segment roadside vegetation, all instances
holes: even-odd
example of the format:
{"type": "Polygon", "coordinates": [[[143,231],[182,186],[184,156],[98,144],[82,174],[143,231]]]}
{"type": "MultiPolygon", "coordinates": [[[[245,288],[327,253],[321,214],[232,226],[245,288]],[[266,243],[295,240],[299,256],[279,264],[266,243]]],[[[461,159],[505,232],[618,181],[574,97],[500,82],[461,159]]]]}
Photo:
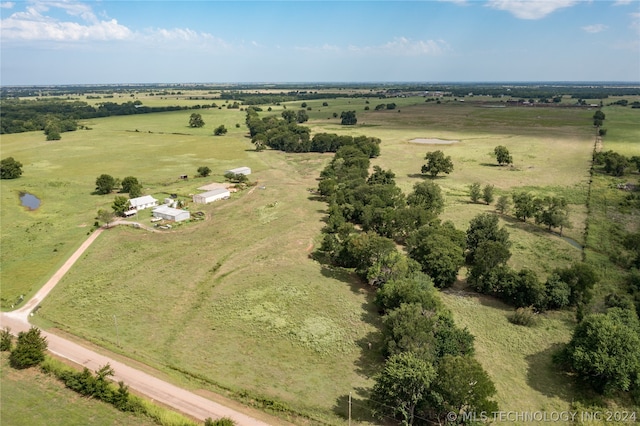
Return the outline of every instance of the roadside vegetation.
{"type": "MultiPolygon", "coordinates": [[[[224,181],[223,171],[243,164],[252,167],[257,185],[222,203],[201,207],[209,220],[182,225],[176,232],[154,235],[138,229],[114,229],[104,234],[43,304],[35,317],[38,324],[60,328],[163,370],[184,385],[213,390],[280,414],[285,418],[334,423],[346,418],[348,393],[353,392],[354,420],[373,423],[370,400],[396,401],[385,408],[374,404],[374,414],[412,422],[441,419],[447,411],[491,404],[510,410],[566,410],[581,404],[598,407],[634,407],[638,382],[638,357],[632,349],[638,332],[634,317],[639,297],[636,244],[638,171],[635,167],[638,109],[618,104],[598,108],[617,99],[549,95],[537,108],[491,96],[466,96],[463,104],[451,90],[443,97],[405,96],[354,90],[349,96],[310,96],[305,100],[285,98],[259,105],[260,95],[243,104],[241,93],[218,92],[215,103],[225,108],[200,109],[201,119],[210,125],[189,127],[191,110],[83,121],[92,131],[68,133],[61,142],[47,144],[37,132],[3,136],[3,151],[24,163],[21,179],[2,181],[3,219],[17,223],[17,228],[3,229],[3,241],[13,241],[14,253],[3,252],[3,303],[5,309],[26,298],[86,235],[98,209],[111,210],[112,195],[91,194],[99,174],[133,177],[143,183],[144,193],[163,198],[174,193],[185,199],[204,183],[224,181]],[[583,388],[571,374],[590,376],[592,370],[574,354],[593,343],[582,338],[595,323],[624,331],[629,357],[612,361],[621,366],[583,388]],[[473,401],[457,401],[436,372],[466,370],[487,379],[484,393],[473,401]],[[386,384],[410,365],[420,370],[420,395],[392,395],[386,384]],[[27,214],[16,205],[16,184],[46,201],[40,209],[27,214]],[[406,338],[402,318],[425,330],[424,340],[406,338]],[[355,111],[356,123],[342,123],[349,111],[355,111]],[[214,138],[213,129],[222,125],[228,134],[214,138]],[[436,327],[448,333],[446,339],[429,333],[436,327]],[[181,180],[179,176],[197,170],[200,177],[181,180]],[[122,156],[109,162],[107,152],[122,152],[122,156]],[[122,325],[116,337],[113,314],[122,325]],[[160,154],[149,160],[150,146],[160,154]]],[[[149,105],[212,103],[214,95],[202,92],[202,99],[138,94],[149,105]]]]}

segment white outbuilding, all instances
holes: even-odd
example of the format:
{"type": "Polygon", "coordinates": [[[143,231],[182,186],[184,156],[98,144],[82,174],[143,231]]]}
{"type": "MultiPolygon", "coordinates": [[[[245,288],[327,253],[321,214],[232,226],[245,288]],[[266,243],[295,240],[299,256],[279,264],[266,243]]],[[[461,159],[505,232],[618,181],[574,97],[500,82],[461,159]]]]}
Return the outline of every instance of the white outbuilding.
{"type": "Polygon", "coordinates": [[[140,197],[129,199],[130,210],[134,210],[138,211],[144,209],[152,207],[157,206],[158,200],[149,195],[140,197]]]}
{"type": "Polygon", "coordinates": [[[230,191],[225,188],[219,188],[212,190],[199,194],[193,195],[193,202],[196,203],[205,204],[219,200],[224,199],[228,199],[230,196],[230,191]]]}
{"type": "Polygon", "coordinates": [[[229,173],[246,175],[250,175],[251,174],[251,170],[249,167],[243,166],[245,167],[240,167],[228,170],[225,171],[225,174],[229,173]]]}
{"type": "Polygon", "coordinates": [[[190,218],[190,212],[186,210],[183,210],[170,207],[166,205],[162,205],[153,209],[152,213],[155,218],[161,218],[166,220],[178,222],[186,220],[190,218]]]}

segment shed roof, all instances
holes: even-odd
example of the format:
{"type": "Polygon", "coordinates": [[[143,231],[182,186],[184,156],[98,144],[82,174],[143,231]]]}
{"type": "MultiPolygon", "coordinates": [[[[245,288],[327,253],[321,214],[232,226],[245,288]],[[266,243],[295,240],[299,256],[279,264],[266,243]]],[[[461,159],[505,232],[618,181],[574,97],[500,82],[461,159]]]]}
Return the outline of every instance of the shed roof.
{"type": "Polygon", "coordinates": [[[189,212],[186,210],[178,209],[170,207],[166,205],[163,205],[153,209],[153,212],[159,212],[157,213],[167,214],[172,216],[176,216],[182,213],[187,212],[189,212]]]}
{"type": "Polygon", "coordinates": [[[203,193],[197,194],[198,196],[207,197],[223,194],[230,194],[229,190],[225,188],[218,188],[203,193]]]}

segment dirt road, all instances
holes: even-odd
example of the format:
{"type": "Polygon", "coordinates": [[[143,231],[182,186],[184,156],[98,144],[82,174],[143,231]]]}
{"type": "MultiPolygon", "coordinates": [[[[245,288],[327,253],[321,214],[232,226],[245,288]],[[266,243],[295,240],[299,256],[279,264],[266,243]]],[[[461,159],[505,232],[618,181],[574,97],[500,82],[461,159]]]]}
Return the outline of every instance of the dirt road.
{"type": "MultiPolygon", "coordinates": [[[[213,418],[228,417],[232,419],[239,425],[257,426],[269,424],[259,420],[183,389],[106,356],[97,353],[78,344],[53,334],[43,331],[42,334],[47,338],[49,351],[58,356],[69,360],[94,371],[109,363],[115,372],[113,378],[116,382],[121,380],[132,389],[154,400],[195,418],[203,420],[209,417],[213,418]]],[[[91,234],[88,238],[38,292],[18,310],[0,313],[0,328],[9,327],[14,335],[22,331],[27,331],[31,326],[28,321],[29,315],[42,301],[86,250],[105,229],[101,228],[91,234]]]]}

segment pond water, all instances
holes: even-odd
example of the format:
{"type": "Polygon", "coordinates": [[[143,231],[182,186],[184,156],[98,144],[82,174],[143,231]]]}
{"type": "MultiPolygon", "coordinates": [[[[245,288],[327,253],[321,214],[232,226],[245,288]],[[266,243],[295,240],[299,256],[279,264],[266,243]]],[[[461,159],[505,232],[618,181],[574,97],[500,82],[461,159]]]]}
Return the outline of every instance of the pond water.
{"type": "Polygon", "coordinates": [[[40,205],[41,204],[41,200],[39,198],[32,194],[24,192],[20,192],[20,197],[21,205],[28,208],[29,210],[33,210],[37,209],[40,205]]]}

